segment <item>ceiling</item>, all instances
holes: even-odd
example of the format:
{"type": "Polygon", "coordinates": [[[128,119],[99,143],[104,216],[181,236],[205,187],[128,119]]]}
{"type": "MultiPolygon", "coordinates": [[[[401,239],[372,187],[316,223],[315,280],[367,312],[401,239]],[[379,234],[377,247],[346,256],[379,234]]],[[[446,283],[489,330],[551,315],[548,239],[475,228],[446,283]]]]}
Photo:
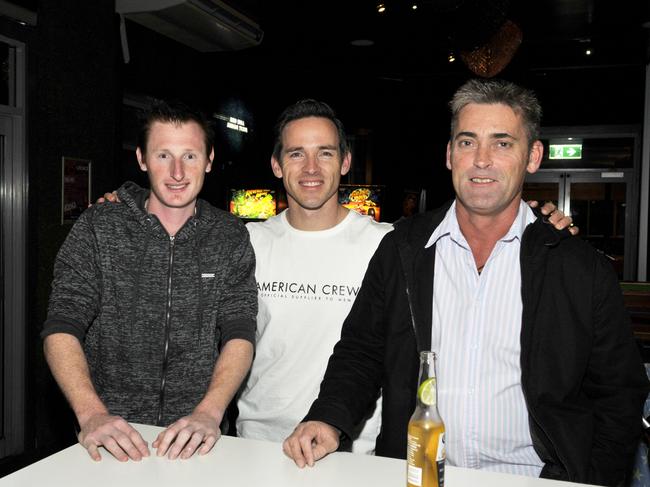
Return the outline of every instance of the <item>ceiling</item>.
{"type": "MultiPolygon", "coordinates": [[[[650,30],[650,0],[320,0],[218,0],[233,7],[259,24],[264,32],[264,39],[259,49],[263,54],[317,69],[322,66],[355,71],[380,78],[400,80],[410,78],[455,75],[469,73],[458,54],[485,46],[508,19],[521,30],[521,45],[514,39],[507,39],[515,52],[509,66],[526,71],[640,65],[648,61],[647,37],[650,30]],[[371,41],[372,45],[361,47],[350,44],[354,40],[371,41]],[[380,2],[385,4],[386,10],[382,15],[376,11],[380,2]],[[457,59],[453,64],[447,61],[451,53],[457,59]],[[584,54],[590,48],[591,55],[584,54]]],[[[15,4],[36,11],[39,0],[10,0],[15,4]]]]}
{"type": "Polygon", "coordinates": [[[266,33],[261,48],[280,59],[315,66],[329,65],[334,69],[364,70],[377,76],[398,79],[423,76],[443,76],[466,69],[459,58],[460,51],[471,51],[488,43],[508,19],[521,30],[521,45],[514,39],[507,39],[516,50],[512,62],[527,70],[588,68],[597,66],[640,65],[646,61],[646,41],[648,29],[643,27],[644,22],[650,21],[650,2],[633,0],[415,0],[383,0],[387,10],[382,14],[377,13],[376,0],[280,1],[242,0],[225,0],[258,22],[266,33]],[[355,39],[372,41],[372,46],[360,47],[351,44],[355,39]],[[448,54],[454,54],[456,62],[448,63],[448,54]],[[590,49],[591,55],[584,54],[590,49]]]}

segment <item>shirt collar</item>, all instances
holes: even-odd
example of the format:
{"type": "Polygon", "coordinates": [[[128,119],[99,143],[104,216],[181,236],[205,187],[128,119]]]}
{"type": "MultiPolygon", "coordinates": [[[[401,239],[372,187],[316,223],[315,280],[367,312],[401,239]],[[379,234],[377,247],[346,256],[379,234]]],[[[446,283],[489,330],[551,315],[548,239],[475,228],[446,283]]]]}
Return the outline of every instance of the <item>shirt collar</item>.
{"type": "Polygon", "coordinates": [[[529,224],[534,222],[536,218],[533,212],[527,203],[521,200],[519,204],[518,212],[510,228],[504,237],[501,238],[500,241],[508,242],[513,240],[516,238],[521,241],[525,229],[529,224]]]}
{"type": "MultiPolygon", "coordinates": [[[[435,244],[440,238],[449,237],[461,246],[468,248],[465,238],[460,230],[456,215],[456,202],[455,199],[442,221],[435,229],[425,245],[426,249],[435,244]]],[[[516,238],[521,240],[525,229],[527,225],[535,221],[536,217],[528,205],[521,199],[517,214],[508,232],[499,240],[506,242],[514,240],[516,238]]]]}
{"type": "Polygon", "coordinates": [[[446,213],[445,216],[441,222],[434,230],[431,236],[425,245],[425,248],[428,248],[435,244],[440,238],[449,237],[458,242],[465,247],[468,247],[464,237],[460,231],[460,230],[456,216],[456,201],[454,201],[446,213]]]}

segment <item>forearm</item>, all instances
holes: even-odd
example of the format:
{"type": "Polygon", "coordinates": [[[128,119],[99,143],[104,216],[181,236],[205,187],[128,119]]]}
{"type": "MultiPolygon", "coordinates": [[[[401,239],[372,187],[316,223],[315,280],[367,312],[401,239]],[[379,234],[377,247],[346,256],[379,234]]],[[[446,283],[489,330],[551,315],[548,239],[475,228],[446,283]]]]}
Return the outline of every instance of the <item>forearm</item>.
{"type": "Polygon", "coordinates": [[[64,333],[56,333],[46,337],[44,341],[44,354],[53,375],[75,414],[81,426],[87,419],[96,414],[106,414],[108,410],[99,397],[93,385],[87,361],[80,343],[74,336],[64,333]]]}
{"type": "Polygon", "coordinates": [[[208,414],[220,423],[227,407],[237,391],[251,366],[253,355],[253,346],[251,342],[241,339],[234,339],[228,341],[223,347],[215,365],[210,385],[203,399],[196,407],[194,412],[208,414]]]}

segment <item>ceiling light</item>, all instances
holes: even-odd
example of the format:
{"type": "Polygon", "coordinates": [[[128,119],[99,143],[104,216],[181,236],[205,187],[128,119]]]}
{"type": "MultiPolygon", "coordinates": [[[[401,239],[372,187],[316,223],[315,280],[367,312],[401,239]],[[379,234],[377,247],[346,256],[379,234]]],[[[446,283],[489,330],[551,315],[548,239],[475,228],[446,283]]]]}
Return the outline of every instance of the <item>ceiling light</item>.
{"type": "Polygon", "coordinates": [[[456,59],[454,54],[453,51],[449,53],[448,58],[447,58],[449,63],[451,63],[455,62],[456,59]]]}
{"type": "Polygon", "coordinates": [[[385,4],[383,2],[379,2],[376,7],[378,13],[382,13],[385,12],[386,8],[385,4]]]}
{"type": "Polygon", "coordinates": [[[417,4],[413,3],[411,8],[414,10],[416,10],[418,8],[417,4]]]}
{"type": "Polygon", "coordinates": [[[592,54],[592,50],[590,49],[586,49],[585,51],[585,55],[590,56],[592,54]]]}

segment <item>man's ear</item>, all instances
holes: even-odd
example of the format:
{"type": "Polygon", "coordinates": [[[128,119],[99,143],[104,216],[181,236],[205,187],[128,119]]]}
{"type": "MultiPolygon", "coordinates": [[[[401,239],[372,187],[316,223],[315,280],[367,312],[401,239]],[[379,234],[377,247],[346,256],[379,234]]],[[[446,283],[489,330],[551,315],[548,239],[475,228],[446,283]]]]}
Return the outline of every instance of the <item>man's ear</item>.
{"type": "Polygon", "coordinates": [[[283,176],[282,167],[280,162],[273,156],[271,158],[271,162],[272,170],[274,174],[277,178],[282,178],[283,176]]]}
{"type": "Polygon", "coordinates": [[[136,149],[136,155],[140,169],[145,172],[147,171],[146,163],[144,161],[144,156],[139,146],[136,149]]]}
{"type": "Polygon", "coordinates": [[[214,158],[214,148],[212,148],[208,157],[208,162],[205,169],[205,172],[208,173],[211,171],[212,165],[214,158]]]}
{"type": "Polygon", "coordinates": [[[449,141],[447,145],[446,154],[446,167],[450,170],[452,169],[451,164],[451,141],[449,141]]]}
{"type": "Polygon", "coordinates": [[[342,176],[347,174],[349,172],[351,165],[351,153],[348,151],[344,157],[342,162],[341,167],[340,173],[342,176]]]}
{"type": "Polygon", "coordinates": [[[544,149],[543,143],[539,140],[536,140],[533,144],[529,153],[526,169],[528,173],[535,173],[539,169],[543,157],[544,149]]]}

